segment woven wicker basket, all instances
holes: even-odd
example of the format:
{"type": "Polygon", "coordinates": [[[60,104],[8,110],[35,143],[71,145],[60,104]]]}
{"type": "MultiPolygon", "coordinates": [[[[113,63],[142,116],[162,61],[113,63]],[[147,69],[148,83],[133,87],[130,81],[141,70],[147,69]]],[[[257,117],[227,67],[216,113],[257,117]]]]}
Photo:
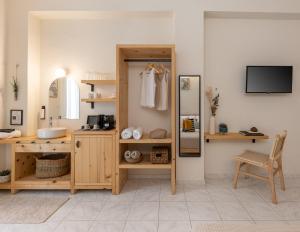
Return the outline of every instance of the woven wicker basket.
{"type": "Polygon", "coordinates": [[[62,176],[68,174],[70,170],[70,164],[69,155],[63,154],[48,154],[44,156],[39,158],[36,158],[36,177],[39,178],[49,178],[62,176]]]}
{"type": "Polygon", "coordinates": [[[151,152],[150,155],[150,162],[153,164],[165,164],[169,163],[169,151],[168,147],[153,147],[151,152]]]}

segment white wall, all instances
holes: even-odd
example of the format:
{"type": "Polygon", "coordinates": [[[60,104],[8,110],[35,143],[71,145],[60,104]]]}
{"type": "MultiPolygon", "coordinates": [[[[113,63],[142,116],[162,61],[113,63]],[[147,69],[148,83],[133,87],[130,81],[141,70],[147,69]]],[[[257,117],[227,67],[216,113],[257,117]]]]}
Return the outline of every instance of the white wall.
{"type": "MultiPolygon", "coordinates": [[[[22,86],[26,86],[27,80],[27,41],[28,35],[27,31],[28,15],[29,11],[57,10],[118,11],[172,11],[174,14],[174,40],[176,44],[177,57],[177,74],[199,74],[203,75],[204,65],[204,11],[253,12],[267,12],[300,13],[300,1],[296,0],[229,0],[225,1],[213,0],[190,0],[186,1],[176,0],[167,0],[163,1],[157,0],[148,1],[132,0],[125,1],[113,0],[109,1],[101,0],[42,0],[9,0],[7,5],[8,19],[9,20],[8,31],[7,75],[13,73],[15,64],[18,61],[21,66],[20,73],[22,77],[22,86]]],[[[204,156],[201,158],[177,158],[177,179],[182,180],[202,180],[204,173],[204,156]]],[[[26,89],[22,89],[20,93],[22,97],[19,102],[14,102],[12,98],[12,94],[7,94],[6,99],[7,103],[6,114],[6,118],[8,118],[8,110],[13,107],[26,108],[28,100],[24,97],[28,94],[26,89]]],[[[223,148],[224,151],[235,149],[236,145],[226,143],[223,148]]],[[[208,149],[205,156],[212,155],[208,149]]],[[[21,128],[26,132],[26,126],[21,128]]],[[[5,87],[9,88],[8,83],[5,87]]],[[[296,174],[300,174],[297,170],[296,174]]],[[[26,116],[28,111],[25,111],[26,116]]]]}
{"type": "MultiPolygon", "coordinates": [[[[5,106],[3,96],[4,98],[5,90],[5,50],[6,30],[5,9],[5,0],[0,0],[0,127],[2,128],[4,124],[4,116],[5,106]]],[[[0,160],[0,170],[4,168],[5,168],[5,162],[6,156],[0,160]]],[[[5,151],[5,147],[1,145],[0,149],[0,153],[3,154],[5,151]]]]}
{"type": "MultiPolygon", "coordinates": [[[[284,129],[288,129],[288,135],[284,157],[284,166],[286,174],[299,174],[299,166],[300,158],[298,154],[298,133],[300,129],[299,119],[300,111],[299,107],[300,103],[300,49],[299,45],[300,37],[300,20],[292,20],[276,19],[276,17],[259,19],[255,18],[246,19],[240,18],[207,18],[205,25],[206,31],[205,36],[206,46],[205,67],[206,85],[211,85],[218,88],[220,92],[220,106],[217,112],[217,123],[225,122],[229,127],[229,131],[237,131],[255,126],[264,133],[273,136],[284,129]],[[294,66],[293,83],[293,94],[245,94],[245,73],[246,65],[290,65],[294,66]]],[[[232,160],[233,156],[244,150],[245,148],[270,152],[271,148],[271,141],[253,143],[249,142],[241,143],[211,143],[206,145],[206,157],[205,161],[206,173],[213,174],[231,174],[234,169],[232,160]]],[[[208,125],[209,111],[206,111],[206,126],[208,125]]]]}
{"type": "MultiPolygon", "coordinates": [[[[90,89],[89,85],[81,84],[80,80],[85,79],[86,72],[91,71],[95,71],[103,73],[113,73],[115,79],[115,45],[119,43],[167,43],[173,43],[173,27],[172,18],[169,14],[163,15],[153,15],[148,17],[128,14],[127,16],[116,16],[116,18],[94,19],[82,19],[70,20],[66,19],[54,20],[41,20],[41,81],[40,86],[41,92],[40,97],[41,101],[41,105],[46,105],[46,112],[48,112],[48,91],[50,84],[55,78],[53,74],[56,67],[63,67],[69,70],[68,76],[75,79],[80,86],[80,92],[81,98],[87,98],[90,89]]],[[[58,122],[61,125],[67,126],[71,129],[78,129],[86,123],[87,115],[100,114],[111,114],[115,112],[115,104],[111,103],[103,103],[95,104],[95,110],[91,109],[90,104],[84,103],[80,103],[80,120],[65,120],[58,122]]],[[[115,92],[115,88],[110,86],[100,87],[96,85],[96,91],[100,91],[103,96],[108,96],[115,92]]],[[[138,73],[146,67],[138,66],[131,69],[133,78],[137,84],[139,80],[138,73]]],[[[130,113],[140,109],[138,104],[131,104],[130,109],[130,113]]],[[[47,126],[48,120],[39,122],[41,127],[47,126]]],[[[135,89],[133,93],[135,94],[135,98],[140,94],[139,89],[135,89]]]]}
{"type": "Polygon", "coordinates": [[[35,134],[38,123],[40,102],[40,96],[39,98],[40,92],[40,63],[41,59],[40,54],[40,22],[38,18],[29,15],[28,28],[28,62],[27,69],[28,73],[27,78],[27,118],[25,125],[27,125],[27,129],[26,133],[30,135],[35,134]]]}
{"type": "Polygon", "coordinates": [[[4,104],[3,99],[5,80],[5,51],[6,29],[5,6],[5,2],[4,0],[0,0],[0,127],[2,127],[4,123],[4,104]]]}

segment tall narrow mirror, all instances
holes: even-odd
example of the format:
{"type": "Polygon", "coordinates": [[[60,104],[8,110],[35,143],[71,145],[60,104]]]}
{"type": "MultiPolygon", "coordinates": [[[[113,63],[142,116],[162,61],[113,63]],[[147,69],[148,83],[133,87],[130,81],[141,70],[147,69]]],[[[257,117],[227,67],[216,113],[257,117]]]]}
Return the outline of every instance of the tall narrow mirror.
{"type": "Polygon", "coordinates": [[[200,143],[201,135],[201,129],[200,108],[201,98],[200,92],[201,88],[201,77],[198,75],[180,75],[179,78],[179,129],[179,156],[184,157],[201,157],[201,141],[200,143]]]}
{"type": "Polygon", "coordinates": [[[79,107],[80,101],[79,88],[75,80],[71,78],[63,77],[65,78],[59,78],[54,80],[51,84],[49,88],[49,116],[55,119],[79,119],[79,107]]]}

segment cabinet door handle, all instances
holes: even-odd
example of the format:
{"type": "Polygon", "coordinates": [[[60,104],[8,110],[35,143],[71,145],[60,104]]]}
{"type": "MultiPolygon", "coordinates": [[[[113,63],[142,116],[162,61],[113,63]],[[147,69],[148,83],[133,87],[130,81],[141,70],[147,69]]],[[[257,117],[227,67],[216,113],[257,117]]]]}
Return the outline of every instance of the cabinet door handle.
{"type": "Polygon", "coordinates": [[[76,147],[79,148],[80,146],[80,141],[76,141],[76,147]]]}

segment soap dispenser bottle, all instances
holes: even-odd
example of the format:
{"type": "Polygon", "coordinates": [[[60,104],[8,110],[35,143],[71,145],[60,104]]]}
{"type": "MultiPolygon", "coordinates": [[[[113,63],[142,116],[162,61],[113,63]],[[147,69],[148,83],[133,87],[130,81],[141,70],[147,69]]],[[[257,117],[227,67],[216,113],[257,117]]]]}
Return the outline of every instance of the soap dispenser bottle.
{"type": "Polygon", "coordinates": [[[45,120],[45,106],[41,106],[40,113],[40,118],[41,120],[45,120]]]}

